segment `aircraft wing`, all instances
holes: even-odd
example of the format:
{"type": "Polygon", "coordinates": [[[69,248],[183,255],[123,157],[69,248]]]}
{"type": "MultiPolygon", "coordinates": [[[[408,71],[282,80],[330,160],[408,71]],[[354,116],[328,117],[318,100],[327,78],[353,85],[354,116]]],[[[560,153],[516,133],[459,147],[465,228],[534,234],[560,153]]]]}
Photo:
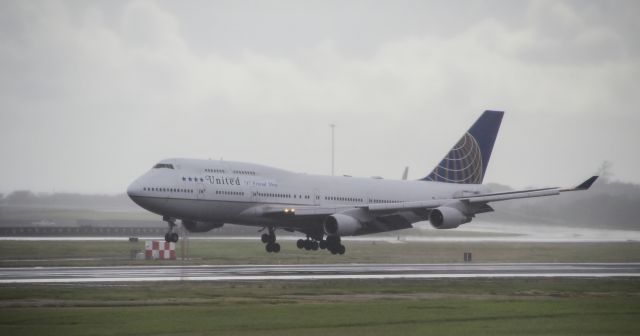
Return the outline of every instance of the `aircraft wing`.
{"type": "Polygon", "coordinates": [[[355,209],[361,209],[375,216],[400,211],[421,211],[428,210],[456,202],[461,202],[467,206],[474,214],[484,212],[493,211],[488,205],[488,203],[515,199],[530,198],[557,195],[563,192],[586,190],[597,180],[598,176],[593,176],[574,188],[561,188],[557,187],[481,194],[423,201],[417,201],[381,204],[381,203],[358,205],[307,206],[265,206],[257,209],[258,213],[264,216],[276,217],[283,216],[291,218],[309,216],[327,216],[355,209]]]}
{"type": "Polygon", "coordinates": [[[528,190],[514,191],[507,192],[476,195],[459,198],[462,200],[472,203],[484,203],[515,199],[539,197],[557,195],[563,192],[579,191],[584,190],[588,190],[595,181],[597,180],[598,176],[593,176],[574,188],[548,188],[528,190]]]}

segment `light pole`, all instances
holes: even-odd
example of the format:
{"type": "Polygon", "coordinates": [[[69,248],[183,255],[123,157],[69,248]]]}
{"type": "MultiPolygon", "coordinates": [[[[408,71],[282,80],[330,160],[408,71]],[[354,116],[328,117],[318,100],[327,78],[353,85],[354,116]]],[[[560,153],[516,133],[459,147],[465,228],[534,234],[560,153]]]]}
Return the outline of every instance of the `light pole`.
{"type": "Polygon", "coordinates": [[[331,131],[331,175],[334,176],[335,148],[335,127],[336,125],[332,123],[331,125],[330,123],[331,131]]]}

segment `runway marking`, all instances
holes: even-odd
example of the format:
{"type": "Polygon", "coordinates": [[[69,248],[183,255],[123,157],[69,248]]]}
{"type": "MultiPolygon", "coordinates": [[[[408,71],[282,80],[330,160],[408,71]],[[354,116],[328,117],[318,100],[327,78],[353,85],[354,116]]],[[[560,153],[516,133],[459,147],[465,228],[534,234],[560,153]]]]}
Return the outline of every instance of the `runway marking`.
{"type": "Polygon", "coordinates": [[[0,280],[0,284],[19,283],[84,283],[107,282],[152,282],[175,281],[268,281],[307,280],[311,281],[316,280],[335,280],[360,279],[364,280],[373,279],[433,279],[456,278],[556,278],[560,277],[565,278],[595,278],[618,277],[640,277],[640,274],[618,273],[602,273],[598,274],[590,273],[550,273],[546,274],[532,273],[497,274],[409,274],[387,275],[320,275],[298,276],[233,276],[211,277],[165,277],[143,278],[76,278],[26,279],[0,280]]]}
{"type": "Polygon", "coordinates": [[[120,282],[187,281],[271,281],[349,279],[431,279],[454,278],[518,278],[529,277],[533,278],[566,277],[600,278],[607,277],[640,277],[640,263],[534,263],[512,264],[341,264],[319,265],[248,265],[138,266],[68,267],[34,267],[0,268],[0,284],[17,283],[75,283],[120,282]]]}

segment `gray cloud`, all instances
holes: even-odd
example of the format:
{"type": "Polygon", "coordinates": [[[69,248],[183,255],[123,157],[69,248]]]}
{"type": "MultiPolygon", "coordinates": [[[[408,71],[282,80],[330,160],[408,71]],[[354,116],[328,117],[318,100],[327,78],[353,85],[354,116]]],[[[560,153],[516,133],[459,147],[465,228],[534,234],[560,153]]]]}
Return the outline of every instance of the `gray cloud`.
{"type": "Polygon", "coordinates": [[[0,155],[4,159],[0,191],[18,189],[121,192],[129,182],[161,158],[178,156],[252,161],[310,173],[329,172],[329,122],[338,123],[337,171],[358,176],[381,175],[397,179],[408,164],[414,177],[431,169],[484,108],[508,110],[486,179],[515,185],[540,184],[567,185],[595,171],[603,160],[612,161],[617,178],[640,183],[640,161],[634,153],[640,138],[636,129],[640,121],[638,112],[639,49],[633,30],[638,7],[635,2],[457,2],[452,5],[417,1],[368,3],[358,2],[149,2],[38,2],[6,1],[0,5],[0,155]]]}

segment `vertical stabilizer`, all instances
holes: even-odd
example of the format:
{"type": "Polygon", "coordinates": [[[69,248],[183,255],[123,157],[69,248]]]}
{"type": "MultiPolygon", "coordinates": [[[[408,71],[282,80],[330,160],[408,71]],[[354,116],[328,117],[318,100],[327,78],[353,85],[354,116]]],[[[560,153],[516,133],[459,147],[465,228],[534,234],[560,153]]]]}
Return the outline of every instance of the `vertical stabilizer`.
{"type": "Polygon", "coordinates": [[[486,110],[435,168],[430,174],[421,180],[463,184],[481,184],[483,180],[504,112],[486,110]]]}

